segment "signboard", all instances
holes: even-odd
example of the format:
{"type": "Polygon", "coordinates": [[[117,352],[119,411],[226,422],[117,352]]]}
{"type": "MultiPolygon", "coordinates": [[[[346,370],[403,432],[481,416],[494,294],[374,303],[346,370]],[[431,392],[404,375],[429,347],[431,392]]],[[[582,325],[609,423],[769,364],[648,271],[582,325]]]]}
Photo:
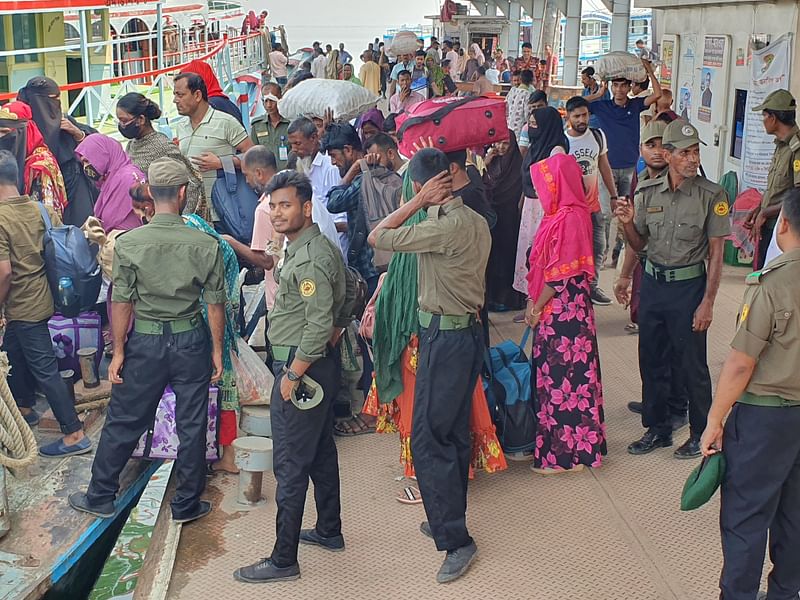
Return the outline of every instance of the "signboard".
{"type": "Polygon", "coordinates": [[[722,36],[706,36],[704,42],[703,65],[705,67],[722,68],[724,62],[726,37],[722,36]]]}
{"type": "Polygon", "coordinates": [[[675,62],[677,51],[677,40],[676,36],[669,36],[665,35],[662,40],[661,49],[661,58],[662,62],[660,70],[660,83],[663,87],[671,89],[673,84],[673,75],[675,67],[675,62]]]}
{"type": "Polygon", "coordinates": [[[761,113],[752,111],[753,107],[758,106],[768,94],[778,89],[789,89],[791,41],[790,35],[783,35],[768,46],[752,52],[751,77],[747,98],[744,130],[741,184],[741,189],[755,188],[763,191],[766,187],[768,171],[775,148],[774,137],[766,133],[763,126],[761,113]]]}

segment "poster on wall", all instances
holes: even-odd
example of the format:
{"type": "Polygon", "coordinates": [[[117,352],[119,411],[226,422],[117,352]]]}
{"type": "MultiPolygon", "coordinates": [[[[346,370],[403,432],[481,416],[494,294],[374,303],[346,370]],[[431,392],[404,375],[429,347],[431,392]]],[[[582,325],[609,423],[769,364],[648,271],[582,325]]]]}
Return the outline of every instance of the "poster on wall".
{"type": "Polygon", "coordinates": [[[701,72],[700,97],[700,105],[698,108],[698,120],[707,123],[711,123],[713,100],[713,78],[715,69],[704,67],[701,72]]]}
{"type": "Polygon", "coordinates": [[[661,59],[662,63],[660,69],[660,83],[664,88],[672,88],[676,43],[676,39],[672,36],[664,36],[661,47],[661,59]]]}
{"type": "Polygon", "coordinates": [[[678,112],[681,118],[687,120],[691,120],[692,93],[691,82],[685,82],[679,91],[678,104],[678,112]]]}
{"type": "Polygon", "coordinates": [[[767,46],[752,53],[751,74],[747,98],[744,131],[741,182],[741,189],[757,188],[762,191],[766,188],[768,171],[775,148],[774,137],[766,133],[763,126],[761,113],[752,111],[753,107],[758,106],[768,94],[778,89],[789,89],[789,79],[791,40],[790,35],[783,35],[767,46]]]}
{"type": "Polygon", "coordinates": [[[705,67],[722,68],[724,62],[726,38],[725,36],[706,36],[704,42],[703,65],[705,67]]]}

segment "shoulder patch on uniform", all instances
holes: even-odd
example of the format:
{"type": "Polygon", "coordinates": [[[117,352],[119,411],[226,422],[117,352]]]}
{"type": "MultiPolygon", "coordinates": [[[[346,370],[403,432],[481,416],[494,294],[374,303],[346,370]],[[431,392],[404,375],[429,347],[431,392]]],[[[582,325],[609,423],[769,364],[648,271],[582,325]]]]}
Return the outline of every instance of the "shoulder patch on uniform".
{"type": "Polygon", "coordinates": [[[793,163],[793,169],[795,173],[796,173],[800,172],[800,159],[796,159],[793,163]]]}
{"type": "Polygon", "coordinates": [[[316,287],[315,282],[311,279],[303,279],[299,285],[299,289],[301,296],[306,297],[310,297],[314,295],[316,291],[316,287]]]}
{"type": "Polygon", "coordinates": [[[790,138],[789,143],[790,150],[793,152],[797,152],[800,148],[800,138],[797,133],[790,138]]]}
{"type": "Polygon", "coordinates": [[[762,277],[766,274],[772,270],[770,269],[765,269],[757,271],[751,273],[746,276],[746,285],[760,285],[762,277]]]}
{"type": "Polygon", "coordinates": [[[723,200],[718,202],[714,205],[714,213],[718,216],[723,217],[729,215],[729,207],[727,202],[723,200]]]}
{"type": "Polygon", "coordinates": [[[743,324],[746,320],[749,314],[749,306],[747,303],[743,304],[739,321],[739,325],[743,324]]]}

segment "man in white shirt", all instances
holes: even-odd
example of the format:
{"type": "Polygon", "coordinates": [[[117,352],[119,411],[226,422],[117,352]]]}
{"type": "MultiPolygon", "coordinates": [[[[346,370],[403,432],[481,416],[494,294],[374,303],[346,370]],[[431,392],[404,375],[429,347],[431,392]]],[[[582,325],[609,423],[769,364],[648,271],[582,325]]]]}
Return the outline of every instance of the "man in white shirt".
{"type": "MultiPolygon", "coordinates": [[[[305,117],[301,117],[290,124],[288,130],[288,138],[292,151],[297,158],[296,170],[306,175],[311,182],[315,201],[313,207],[317,204],[316,199],[320,199],[321,204],[327,206],[328,191],[341,183],[341,176],[337,167],[332,164],[329,156],[320,152],[320,140],[317,128],[313,121],[305,117]]],[[[332,215],[339,235],[339,245],[345,257],[347,256],[347,216],[345,212],[332,215]]]]}
{"type": "Polygon", "coordinates": [[[311,64],[311,75],[315,78],[325,79],[325,71],[327,64],[327,60],[321,48],[315,48],[315,57],[311,64]]]}
{"type": "Polygon", "coordinates": [[[451,74],[454,80],[458,81],[458,71],[459,57],[458,53],[454,50],[453,46],[453,42],[447,40],[442,43],[446,53],[445,55],[445,59],[450,61],[451,70],[451,74]]]}
{"type": "Polygon", "coordinates": [[[569,143],[569,151],[575,158],[582,170],[587,203],[592,215],[593,235],[593,251],[595,258],[595,277],[591,284],[591,299],[595,305],[609,305],[611,300],[598,286],[599,268],[605,249],[605,221],[600,202],[599,179],[602,175],[603,182],[616,198],[616,188],[610,164],[607,157],[608,145],[605,135],[602,130],[589,127],[589,104],[583,97],[575,96],[568,101],[566,105],[569,127],[566,132],[569,143]]]}

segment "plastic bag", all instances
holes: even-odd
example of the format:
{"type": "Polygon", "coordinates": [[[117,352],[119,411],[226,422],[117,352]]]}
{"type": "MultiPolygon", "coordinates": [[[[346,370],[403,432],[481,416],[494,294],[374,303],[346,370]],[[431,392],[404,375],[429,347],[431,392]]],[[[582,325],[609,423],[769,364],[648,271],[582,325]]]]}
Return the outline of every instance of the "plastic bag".
{"type": "Polygon", "coordinates": [[[413,31],[398,31],[393,38],[390,49],[391,53],[397,56],[408,54],[416,54],[418,47],[418,37],[413,31]]]}
{"type": "Polygon", "coordinates": [[[236,378],[236,383],[239,394],[239,402],[241,406],[256,405],[269,405],[274,381],[274,377],[258,354],[240,337],[237,341],[238,355],[232,352],[232,360],[236,378]]]}
{"type": "Polygon", "coordinates": [[[278,103],[279,112],[282,116],[290,121],[303,116],[323,118],[326,109],[331,108],[337,120],[351,120],[377,105],[378,97],[365,88],[352,82],[346,81],[323,79],[309,79],[302,82],[290,89],[278,103]]]}
{"type": "Polygon", "coordinates": [[[626,79],[632,82],[642,82],[648,79],[647,73],[639,57],[630,53],[622,51],[613,51],[599,58],[594,68],[597,76],[602,80],[626,79]]]}

